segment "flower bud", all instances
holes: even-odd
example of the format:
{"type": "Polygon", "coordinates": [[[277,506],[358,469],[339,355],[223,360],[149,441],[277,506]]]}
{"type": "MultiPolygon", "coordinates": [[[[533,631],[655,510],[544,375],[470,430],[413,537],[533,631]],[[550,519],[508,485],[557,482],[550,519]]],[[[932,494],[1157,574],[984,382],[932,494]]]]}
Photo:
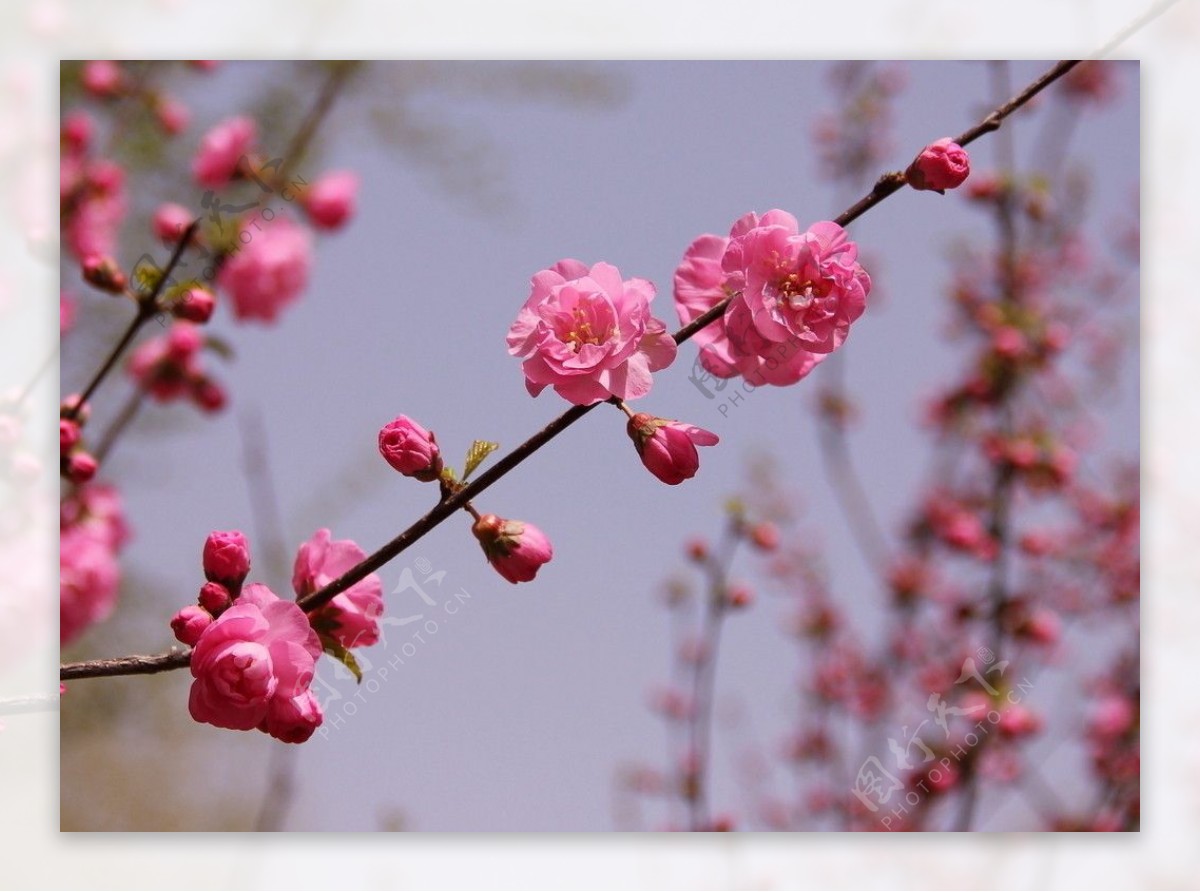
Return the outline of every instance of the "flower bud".
{"type": "Polygon", "coordinates": [[[524,522],[504,519],[492,514],[487,514],[480,517],[472,526],[472,532],[480,543],[488,560],[501,576],[513,584],[532,580],[540,567],[552,558],[553,550],[550,541],[537,527],[524,522]]]}
{"type": "Polygon", "coordinates": [[[183,292],[171,305],[171,313],[178,319],[200,324],[207,322],[212,316],[215,306],[215,298],[212,292],[206,288],[200,287],[192,287],[183,292]]]}
{"type": "Polygon", "coordinates": [[[155,212],[152,219],[152,227],[155,235],[165,243],[174,244],[179,241],[183,233],[193,220],[193,216],[184,206],[174,203],[163,203],[155,212]]]}
{"type": "Polygon", "coordinates": [[[189,646],[195,646],[203,633],[213,623],[213,617],[201,607],[194,605],[190,605],[180,610],[172,619],[170,623],[173,632],[179,641],[189,646]]]}
{"type": "Polygon", "coordinates": [[[70,482],[77,484],[84,484],[93,478],[98,468],[98,463],[94,456],[82,450],[75,450],[65,461],[65,475],[70,482]]]}
{"type": "Polygon", "coordinates": [[[201,587],[198,598],[199,605],[213,617],[217,617],[227,609],[232,602],[229,590],[221,583],[209,581],[201,587]]]}
{"type": "Polygon", "coordinates": [[[396,470],[403,474],[424,482],[437,480],[442,470],[442,462],[434,434],[406,416],[401,415],[380,430],[378,440],[379,451],[385,460],[396,470]]]}
{"type": "Polygon", "coordinates": [[[761,551],[768,552],[775,550],[779,544],[779,534],[778,529],[774,524],[766,522],[754,525],[749,532],[749,537],[752,544],[761,551]]]}
{"type": "Polygon", "coordinates": [[[754,594],[752,589],[745,585],[738,585],[729,586],[725,592],[724,604],[727,608],[734,609],[743,609],[752,605],[754,600],[754,594]]]}
{"type": "Polygon", "coordinates": [[[907,170],[905,175],[908,183],[913,189],[937,191],[944,194],[945,189],[958,187],[969,176],[969,156],[963,148],[948,137],[937,140],[929,145],[916,157],[907,170]]]}
{"type": "Polygon", "coordinates": [[[637,413],[628,421],[627,430],[645,467],[660,480],[670,485],[675,485],[694,476],[699,467],[699,458],[696,446],[712,446],[719,441],[717,435],[692,425],[658,417],[645,413],[637,413]]]}
{"type": "Polygon", "coordinates": [[[69,419],[60,419],[60,451],[63,455],[67,453],[80,441],[81,433],[80,428],[78,423],[69,419]]]}
{"type": "Polygon", "coordinates": [[[122,90],[123,78],[121,68],[115,61],[107,60],[95,60],[84,62],[81,73],[81,84],[86,91],[97,97],[104,98],[116,96],[122,90]]]}
{"type": "Polygon", "coordinates": [[[301,201],[310,220],[317,228],[330,230],[340,228],[354,213],[359,180],[356,174],[348,171],[338,171],[322,176],[304,192],[301,201]]]}
{"type": "Polygon", "coordinates": [[[208,378],[201,378],[192,384],[191,395],[194,402],[203,410],[207,412],[215,412],[223,409],[227,401],[227,395],[224,389],[216,382],[208,378]]]}
{"type": "Polygon", "coordinates": [[[83,279],[99,289],[115,294],[122,294],[128,284],[126,277],[112,257],[95,254],[87,256],[83,261],[82,268],[83,279]]]}
{"type": "Polygon", "coordinates": [[[244,535],[239,531],[215,531],[209,534],[203,549],[203,567],[206,578],[210,581],[220,582],[233,592],[238,590],[250,569],[250,555],[248,545],[244,535]]]}

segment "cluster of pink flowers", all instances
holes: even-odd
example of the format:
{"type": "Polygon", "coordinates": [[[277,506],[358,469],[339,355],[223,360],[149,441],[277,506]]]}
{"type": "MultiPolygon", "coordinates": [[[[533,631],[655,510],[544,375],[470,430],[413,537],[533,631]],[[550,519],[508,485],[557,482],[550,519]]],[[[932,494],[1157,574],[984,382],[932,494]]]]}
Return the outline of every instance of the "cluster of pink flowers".
{"type": "Polygon", "coordinates": [[[81,262],[91,257],[107,257],[115,251],[118,232],[127,210],[124,170],[113,161],[95,156],[90,152],[95,134],[95,123],[85,111],[75,111],[64,117],[60,141],[60,214],[63,245],[81,262]]]}
{"type": "Polygon", "coordinates": [[[80,637],[87,628],[109,617],[116,605],[120,580],[119,553],[129,536],[119,495],[113,487],[95,483],[77,487],[63,500],[60,510],[60,643],[66,645],[80,637]]]}
{"type": "MultiPolygon", "coordinates": [[[[191,322],[177,320],[166,334],[142,343],[131,355],[128,365],[128,373],[144,391],[162,403],[188,397],[204,411],[217,411],[224,407],[227,398],[224,389],[207,374],[201,361],[201,352],[205,343],[201,330],[191,322]]],[[[180,299],[186,304],[189,298],[186,294],[180,299]]],[[[208,295],[207,291],[196,289],[202,295],[208,295]]]]}
{"type": "Polygon", "coordinates": [[[85,404],[80,404],[80,395],[74,394],[64,400],[60,407],[60,475],[76,485],[86,483],[94,477],[98,469],[98,462],[94,455],[85,448],[83,440],[83,429],[90,416],[90,408],[85,404]]]}
{"type": "MultiPolygon", "coordinates": [[[[212,532],[203,546],[203,567],[207,582],[201,587],[196,604],[182,608],[170,622],[177,639],[193,647],[190,664],[193,680],[188,707],[194,720],[233,730],[260,730],[284,742],[299,743],[309,739],[324,719],[321,707],[310,687],[321,652],[334,646],[344,651],[378,642],[378,620],[383,610],[381,581],[373,573],[309,616],[296,603],[283,600],[262,583],[245,583],[251,566],[249,545],[241,531],[212,532]]],[[[322,529],[300,547],[295,562],[292,582],[298,599],[314,592],[362,560],[366,555],[353,540],[333,540],[328,529],[322,529]]]]}
{"type": "Polygon", "coordinates": [[[703,234],[690,245],[675,275],[675,302],[681,322],[687,325],[723,302],[729,301],[720,321],[701,329],[694,337],[700,347],[700,361],[708,372],[723,379],[741,375],[754,384],[791,385],[810,373],[815,366],[845,341],[850,327],[864,312],[872,281],[857,261],[857,248],[839,225],[828,221],[816,223],[801,233],[796,217],[774,209],[761,216],[750,212],[735,222],[728,238],[703,234]]]}

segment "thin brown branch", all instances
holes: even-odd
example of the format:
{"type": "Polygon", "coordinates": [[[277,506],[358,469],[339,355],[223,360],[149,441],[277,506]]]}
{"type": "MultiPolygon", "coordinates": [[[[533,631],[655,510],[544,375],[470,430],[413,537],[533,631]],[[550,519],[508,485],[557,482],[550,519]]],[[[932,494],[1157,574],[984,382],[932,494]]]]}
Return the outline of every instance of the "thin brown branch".
{"type": "Polygon", "coordinates": [[[155,655],[133,655],[119,658],[94,660],[63,664],[60,668],[60,680],[65,681],[88,678],[124,675],[145,675],[168,671],[185,667],[190,663],[191,650],[175,650],[155,655]]]}
{"type": "Polygon", "coordinates": [[[64,412],[64,417],[74,420],[102,382],[111,371],[143,325],[159,312],[158,299],[187,246],[197,231],[200,222],[198,218],[192,221],[180,237],[167,264],[150,292],[138,298],[136,313],[126,330],[77,400],[64,412]]]}

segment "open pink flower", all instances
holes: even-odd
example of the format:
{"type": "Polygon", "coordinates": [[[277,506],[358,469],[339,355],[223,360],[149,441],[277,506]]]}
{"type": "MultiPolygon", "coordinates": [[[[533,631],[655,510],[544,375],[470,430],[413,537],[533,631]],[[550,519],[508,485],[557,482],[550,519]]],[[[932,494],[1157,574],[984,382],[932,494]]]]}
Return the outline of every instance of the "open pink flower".
{"type": "Polygon", "coordinates": [[[687,325],[725,300],[730,301],[722,319],[699,330],[692,339],[700,346],[699,362],[706,372],[721,379],[741,376],[755,385],[789,386],[804,377],[844,338],[850,322],[861,314],[870,282],[854,259],[855,248],[834,223],[819,223],[801,235],[794,216],[774,209],[761,216],[749,212],[734,223],[729,237],[703,234],[689,246],[674,278],[675,305],[681,321],[687,325]],[[839,284],[846,293],[843,306],[839,301],[839,284]],[[744,292],[756,289],[748,300],[744,292]],[[816,278],[804,280],[805,273],[816,278]]]}
{"type": "Polygon", "coordinates": [[[234,117],[221,122],[207,132],[202,139],[197,153],[192,163],[192,173],[199,184],[208,188],[216,189],[228,183],[237,171],[239,161],[252,147],[256,138],[256,126],[254,121],[247,117],[234,117]]]}
{"type": "Polygon", "coordinates": [[[658,417],[645,413],[637,413],[629,419],[627,430],[646,468],[659,479],[670,485],[675,485],[693,477],[700,467],[697,446],[714,446],[719,440],[716,434],[692,425],[658,417]]]}
{"type": "MultiPolygon", "coordinates": [[[[280,599],[263,584],[247,584],[237,601],[203,631],[192,654],[190,668],[194,679],[189,696],[189,711],[195,720],[234,730],[262,729],[284,740],[283,731],[293,737],[296,712],[287,705],[307,692],[313,676],[315,663],[323,650],[303,611],[294,603],[280,599]],[[283,727],[272,730],[272,718],[283,727]]],[[[313,729],[320,723],[319,707],[308,718],[313,729]]]]}
{"type": "Polygon", "coordinates": [[[628,400],[646,395],[652,387],[651,372],[667,367],[676,357],[676,345],[662,322],[651,316],[650,303],[655,293],[654,285],[643,279],[622,280],[617,268],[604,262],[589,267],[576,260],[564,260],[532,277],[532,292],[506,337],[510,354],[522,358],[528,393],[536,397],[546,386],[552,386],[561,397],[578,405],[591,405],[613,396],[628,400]]]}
{"type": "Polygon", "coordinates": [[[218,275],[218,284],[230,295],[235,316],[240,320],[255,319],[270,322],[274,321],[281,309],[295,300],[307,285],[311,263],[312,239],[308,231],[285,216],[277,215],[274,219],[243,230],[247,237],[242,239],[243,246],[223,264],[218,275]]]}
{"type": "Polygon", "coordinates": [[[534,525],[520,521],[504,519],[492,514],[484,514],[473,524],[472,531],[480,543],[489,562],[505,579],[514,584],[534,579],[539,568],[553,557],[553,550],[549,539],[534,525]]]}
{"type": "MultiPolygon", "coordinates": [[[[329,604],[312,614],[312,623],[317,630],[326,631],[346,648],[374,645],[379,639],[378,619],[384,611],[382,584],[377,574],[371,574],[333,598],[329,604]]],[[[309,541],[301,545],[295,558],[292,583],[298,597],[303,597],[323,587],[366,558],[366,552],[352,540],[332,540],[330,529],[319,529],[309,541]]]]}
{"type": "Polygon", "coordinates": [[[119,569],[113,545],[104,537],[102,529],[79,523],[74,523],[61,527],[60,550],[60,644],[67,644],[79,637],[90,626],[108,617],[115,607],[120,577],[119,569]]]}
{"type": "MultiPolygon", "coordinates": [[[[740,233],[736,226],[721,262],[727,277],[725,287],[741,296],[732,301],[725,315],[725,330],[733,346],[745,354],[756,354],[766,359],[779,344],[793,344],[803,351],[827,355],[844,342],[851,324],[863,314],[871,281],[857,260],[857,246],[848,239],[843,228],[829,220],[815,223],[802,233],[794,216],[775,209],[764,215],[754,226],[740,233]]],[[[752,222],[743,217],[739,224],[752,222]]]]}

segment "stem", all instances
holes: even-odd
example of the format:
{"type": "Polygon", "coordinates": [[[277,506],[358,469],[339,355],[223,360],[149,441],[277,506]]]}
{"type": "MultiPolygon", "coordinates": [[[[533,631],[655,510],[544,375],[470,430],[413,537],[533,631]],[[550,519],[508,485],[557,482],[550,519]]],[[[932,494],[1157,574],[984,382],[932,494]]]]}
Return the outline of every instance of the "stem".
{"type": "Polygon", "coordinates": [[[287,146],[276,180],[281,186],[286,184],[288,175],[304,152],[328,113],[356,63],[344,61],[335,63],[314,104],[287,146]]]}
{"type": "Polygon", "coordinates": [[[183,252],[197,231],[200,221],[196,219],[185,229],[166,266],[150,293],[138,298],[137,311],[123,335],[77,400],[64,414],[65,418],[76,420],[83,407],[119,360],[122,354],[132,341],[143,324],[156,315],[159,310],[158,299],[172,272],[179,261],[183,252]]]}
{"type": "MultiPolygon", "coordinates": [[[[586,406],[573,406],[528,439],[468,485],[437,504],[413,524],[359,564],[325,586],[297,601],[303,610],[311,612],[327,604],[337,595],[385,565],[593,409],[598,403],[586,406]]],[[[166,654],[156,658],[140,657],[62,665],[59,677],[89,677],[162,671],[186,665],[189,657],[185,654],[166,654]],[[149,669],[141,668],[145,660],[163,661],[149,669]]],[[[1002,121],[1048,85],[1068,72],[1078,61],[1061,61],[1015,96],[956,139],[961,146],[1000,128],[1002,121]]],[[[893,173],[882,176],[870,193],[834,220],[843,227],[900,189],[904,184],[903,175],[893,173]]],[[[673,334],[676,344],[681,344],[723,315],[732,297],[718,304],[673,334]]],[[[194,221],[185,236],[176,255],[198,222],[194,221]]]]}
{"type": "Polygon", "coordinates": [[[123,675],[139,675],[152,674],[182,668],[190,664],[191,650],[173,650],[162,654],[152,655],[133,655],[119,658],[95,660],[63,664],[60,668],[60,680],[65,681],[77,679],[123,675]]]}
{"type": "Polygon", "coordinates": [[[721,629],[726,612],[725,601],[729,569],[738,541],[740,519],[734,516],[730,522],[719,558],[708,562],[708,589],[705,604],[700,650],[693,666],[688,762],[691,782],[687,787],[689,806],[689,829],[694,832],[705,829],[710,823],[708,804],[708,777],[716,667],[721,629]]]}
{"type": "Polygon", "coordinates": [[[93,454],[99,464],[103,464],[111,451],[117,439],[137,415],[143,403],[145,392],[139,387],[130,396],[110,425],[101,437],[93,454]]]}

